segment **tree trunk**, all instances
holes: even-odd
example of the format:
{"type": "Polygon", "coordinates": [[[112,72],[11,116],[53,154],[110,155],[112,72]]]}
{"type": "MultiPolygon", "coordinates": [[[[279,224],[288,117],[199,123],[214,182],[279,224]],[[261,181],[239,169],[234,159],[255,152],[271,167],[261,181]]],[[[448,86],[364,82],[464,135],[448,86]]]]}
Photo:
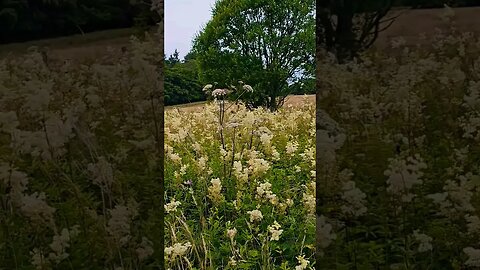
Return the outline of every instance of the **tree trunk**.
{"type": "Polygon", "coordinates": [[[337,16],[338,20],[337,25],[335,36],[336,44],[336,53],[337,59],[340,63],[344,63],[348,61],[353,59],[355,50],[355,35],[353,31],[353,22],[354,14],[353,5],[352,1],[347,0],[343,3],[342,7],[337,10],[337,16]]]}
{"type": "Polygon", "coordinates": [[[331,15],[329,7],[324,4],[320,6],[322,4],[320,0],[318,0],[319,2],[316,12],[316,43],[318,47],[324,44],[326,50],[330,52],[334,52],[334,46],[335,42],[334,37],[334,31],[331,20],[331,15]]]}
{"type": "MultiPolygon", "coordinates": [[[[317,45],[334,54],[339,63],[344,63],[352,60],[360,51],[370,47],[376,39],[379,31],[383,31],[391,25],[391,23],[381,30],[378,26],[382,23],[381,19],[388,13],[392,6],[392,0],[379,0],[378,5],[370,6],[365,2],[354,0],[317,0],[316,20],[317,26],[316,32],[317,38],[317,45]],[[354,25],[354,20],[355,16],[360,14],[364,15],[368,13],[368,15],[362,23],[364,25],[354,25]]],[[[387,20],[393,22],[392,18],[387,20]]]]}

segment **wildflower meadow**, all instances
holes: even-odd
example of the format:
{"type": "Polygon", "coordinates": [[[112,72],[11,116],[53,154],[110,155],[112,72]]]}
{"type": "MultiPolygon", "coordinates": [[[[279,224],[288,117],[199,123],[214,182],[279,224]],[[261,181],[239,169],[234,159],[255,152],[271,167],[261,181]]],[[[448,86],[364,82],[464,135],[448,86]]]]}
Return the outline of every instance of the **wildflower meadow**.
{"type": "Polygon", "coordinates": [[[155,38],[146,41],[132,40],[132,50],[116,63],[112,63],[110,54],[92,63],[59,63],[47,64],[38,49],[32,48],[27,54],[1,58],[0,63],[0,191],[1,204],[0,217],[0,269],[159,269],[162,262],[158,252],[164,248],[160,243],[164,230],[159,224],[163,207],[159,174],[160,153],[158,145],[159,135],[160,103],[156,94],[160,81],[157,64],[160,57],[155,51],[155,38]]]}
{"type": "MultiPolygon", "coordinates": [[[[166,233],[165,256],[167,268],[178,269],[314,269],[315,217],[315,103],[305,100],[303,105],[286,107],[274,113],[262,108],[249,110],[240,102],[227,101],[226,97],[235,89],[212,89],[212,85],[208,85],[203,89],[215,98],[199,110],[190,111],[174,108],[166,111],[165,143],[166,153],[166,184],[165,227],[166,233]]],[[[236,91],[254,91],[251,86],[245,84],[236,91]]]]}
{"type": "MultiPolygon", "coordinates": [[[[159,147],[160,104],[156,92],[160,83],[158,64],[160,57],[154,36],[142,41],[132,38],[130,51],[113,64],[110,55],[92,62],[47,64],[36,47],[24,55],[3,58],[0,63],[0,174],[1,202],[0,267],[7,269],[157,269],[165,261],[166,269],[314,269],[315,209],[315,105],[305,99],[304,106],[287,106],[275,112],[260,108],[253,110],[247,109],[240,101],[234,102],[225,100],[231,90],[205,88],[206,93],[212,97],[203,110],[190,112],[168,108],[165,117],[165,204],[161,204],[160,160],[159,147]],[[160,225],[162,209],[165,213],[165,246],[159,243],[164,229],[160,225]],[[164,260],[158,255],[160,250],[164,251],[164,260]]],[[[254,92],[253,87],[243,84],[242,91],[254,92]]]]}
{"type": "Polygon", "coordinates": [[[317,225],[320,256],[316,263],[318,269],[480,269],[479,172],[479,108],[480,40],[478,35],[456,27],[453,10],[447,7],[443,16],[444,24],[427,38],[423,36],[417,45],[407,44],[402,37],[393,39],[389,52],[368,51],[354,62],[342,65],[325,61],[318,66],[321,71],[320,108],[337,123],[344,140],[336,141],[327,133],[321,131],[325,125],[319,121],[317,149],[333,149],[329,155],[320,155],[322,161],[317,166],[319,204],[317,225]]]}

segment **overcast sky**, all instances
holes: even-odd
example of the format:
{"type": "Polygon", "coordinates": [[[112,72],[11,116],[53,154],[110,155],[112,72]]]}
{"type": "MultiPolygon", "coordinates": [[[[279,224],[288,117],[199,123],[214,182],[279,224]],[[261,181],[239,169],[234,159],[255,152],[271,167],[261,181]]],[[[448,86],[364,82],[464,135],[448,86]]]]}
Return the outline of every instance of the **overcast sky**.
{"type": "Polygon", "coordinates": [[[190,50],[192,45],[192,41],[194,37],[211,18],[211,11],[216,0],[165,0],[165,53],[167,57],[177,49],[179,52],[181,60],[190,50]]]}

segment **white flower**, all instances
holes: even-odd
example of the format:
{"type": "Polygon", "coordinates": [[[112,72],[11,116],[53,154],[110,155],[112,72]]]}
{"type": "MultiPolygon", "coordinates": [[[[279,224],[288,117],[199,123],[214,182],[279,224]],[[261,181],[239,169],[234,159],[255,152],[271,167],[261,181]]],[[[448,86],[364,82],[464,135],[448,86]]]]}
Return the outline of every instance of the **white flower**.
{"type": "Polygon", "coordinates": [[[263,145],[268,147],[271,143],[271,140],[273,137],[274,136],[266,133],[264,133],[260,135],[260,141],[261,141],[263,145]]]}
{"type": "Polygon", "coordinates": [[[269,194],[271,193],[270,189],[272,185],[268,182],[266,182],[259,185],[256,190],[258,195],[261,197],[265,194],[269,194]]]}
{"type": "Polygon", "coordinates": [[[343,190],[342,199],[346,202],[341,208],[342,212],[348,215],[356,216],[357,217],[362,215],[366,213],[367,209],[365,206],[365,202],[366,194],[362,192],[359,188],[355,187],[355,182],[351,181],[347,181],[343,186],[343,190]]]}
{"type": "Polygon", "coordinates": [[[283,230],[279,229],[282,227],[277,223],[279,222],[275,221],[273,222],[275,223],[267,228],[272,235],[271,236],[270,240],[273,241],[278,241],[281,234],[282,234],[283,230]]]}
{"type": "Polygon", "coordinates": [[[204,92],[208,91],[214,86],[211,84],[207,84],[207,86],[206,84],[202,90],[204,92]]]}
{"type": "Polygon", "coordinates": [[[137,211],[138,204],[132,204],[128,206],[124,205],[117,205],[112,209],[109,210],[110,218],[107,223],[107,230],[109,234],[113,236],[118,243],[122,246],[128,243],[130,239],[130,223],[135,216],[138,212],[137,211]]]}
{"type": "Polygon", "coordinates": [[[423,169],[427,168],[427,166],[420,157],[421,156],[416,155],[415,157],[409,157],[405,160],[396,158],[397,159],[389,159],[389,167],[384,173],[385,176],[388,176],[387,182],[389,185],[386,190],[391,193],[396,194],[403,195],[411,189],[413,185],[422,183],[423,169]]]}
{"type": "Polygon", "coordinates": [[[231,122],[229,122],[226,126],[226,127],[231,128],[236,128],[240,126],[241,126],[241,124],[237,122],[233,121],[231,122]]]}
{"type": "Polygon", "coordinates": [[[264,173],[270,169],[270,164],[266,160],[259,158],[253,158],[248,161],[249,165],[249,171],[250,171],[254,174],[259,175],[264,173]]]}
{"type": "Polygon", "coordinates": [[[225,89],[216,89],[212,92],[212,96],[216,98],[216,97],[223,96],[227,94],[227,90],[225,89]]]}
{"type": "Polygon", "coordinates": [[[30,253],[32,256],[32,263],[36,268],[37,269],[44,269],[44,265],[45,265],[47,261],[45,259],[43,254],[40,249],[36,248],[34,248],[30,253]]]}
{"type": "Polygon", "coordinates": [[[197,162],[197,164],[200,170],[204,170],[207,164],[208,158],[203,156],[199,158],[197,162]]]}
{"type": "Polygon", "coordinates": [[[21,199],[21,208],[22,213],[34,221],[43,222],[50,224],[53,224],[54,220],[53,216],[56,209],[48,205],[46,201],[46,197],[45,193],[38,193],[36,192],[30,195],[23,195],[21,199]]]}
{"type": "Polygon", "coordinates": [[[230,259],[228,263],[230,266],[236,266],[237,265],[237,261],[235,260],[233,256],[231,257],[230,258],[230,259]]]}
{"type": "Polygon", "coordinates": [[[300,256],[297,256],[297,258],[299,265],[298,264],[295,268],[295,270],[302,270],[307,269],[307,267],[309,263],[309,261],[304,258],[304,255],[300,256]]]}
{"type": "Polygon", "coordinates": [[[280,154],[276,149],[276,148],[272,146],[272,159],[276,161],[280,160],[280,154]]]}
{"type": "Polygon", "coordinates": [[[245,85],[244,84],[243,89],[248,92],[253,92],[253,88],[249,85],[245,85]]]}
{"type": "Polygon", "coordinates": [[[469,259],[464,263],[468,266],[476,267],[480,267],[480,249],[475,249],[471,247],[467,247],[462,250],[468,255],[469,259]]]}
{"type": "Polygon", "coordinates": [[[192,247],[191,243],[189,242],[184,243],[186,244],[176,243],[173,246],[165,247],[164,251],[166,256],[171,260],[173,260],[177,258],[175,257],[180,257],[185,255],[188,251],[190,247],[192,247]]]}
{"type": "Polygon", "coordinates": [[[286,200],[286,204],[289,206],[292,206],[293,204],[293,200],[289,198],[286,200]]]}
{"type": "Polygon", "coordinates": [[[228,229],[227,231],[227,235],[230,239],[234,240],[233,239],[235,236],[237,232],[237,229],[235,228],[231,229],[228,229]]]}
{"type": "Polygon", "coordinates": [[[298,147],[298,143],[296,141],[292,142],[288,141],[290,142],[287,142],[286,149],[286,153],[289,155],[291,155],[297,151],[298,147]]]}
{"type": "Polygon", "coordinates": [[[168,203],[164,206],[165,210],[167,213],[174,212],[177,210],[177,206],[178,208],[181,204],[181,202],[177,201],[174,200],[176,199],[171,199],[173,200],[169,203],[168,203]]]}
{"type": "Polygon", "coordinates": [[[179,163],[183,160],[182,159],[178,154],[174,153],[170,153],[169,156],[170,159],[175,163],[179,163]]]}
{"type": "Polygon", "coordinates": [[[221,182],[219,178],[215,178],[210,181],[211,185],[208,188],[208,196],[212,201],[216,203],[222,200],[223,199],[223,195],[221,193],[222,186],[221,182]]]}
{"type": "Polygon", "coordinates": [[[332,225],[327,223],[326,220],[325,216],[321,215],[322,216],[317,217],[317,222],[316,224],[318,233],[317,235],[317,239],[319,239],[320,245],[323,249],[324,248],[328,247],[333,240],[336,239],[336,234],[332,232],[332,225]]]}
{"type": "Polygon", "coordinates": [[[432,246],[431,244],[432,238],[429,236],[428,235],[419,233],[416,229],[413,233],[415,240],[419,242],[418,252],[423,252],[427,251],[432,250],[432,246]]]}
{"type": "Polygon", "coordinates": [[[142,237],[142,241],[137,249],[135,250],[140,261],[142,261],[147,258],[151,256],[154,252],[154,250],[152,246],[152,242],[147,238],[146,237],[142,237]]]}
{"type": "Polygon", "coordinates": [[[250,222],[259,221],[261,221],[263,218],[262,212],[261,211],[256,209],[256,210],[249,211],[246,213],[250,215],[250,222]]]}
{"type": "Polygon", "coordinates": [[[305,193],[303,195],[303,202],[309,214],[314,214],[316,205],[316,199],[314,195],[305,193]]]}
{"type": "Polygon", "coordinates": [[[221,182],[219,178],[215,178],[210,181],[212,185],[212,186],[221,187],[221,182]]]}
{"type": "Polygon", "coordinates": [[[467,225],[468,230],[469,234],[473,234],[478,233],[480,232],[480,220],[478,216],[466,214],[465,216],[465,220],[468,222],[467,225]]]}
{"type": "Polygon", "coordinates": [[[68,229],[64,228],[62,229],[61,234],[57,234],[53,236],[53,240],[51,244],[49,245],[53,252],[52,251],[49,255],[49,259],[53,261],[58,264],[59,263],[63,260],[67,258],[69,255],[66,251],[66,250],[70,245],[71,237],[76,237],[78,234],[79,225],[75,225],[70,231],[68,229]]]}

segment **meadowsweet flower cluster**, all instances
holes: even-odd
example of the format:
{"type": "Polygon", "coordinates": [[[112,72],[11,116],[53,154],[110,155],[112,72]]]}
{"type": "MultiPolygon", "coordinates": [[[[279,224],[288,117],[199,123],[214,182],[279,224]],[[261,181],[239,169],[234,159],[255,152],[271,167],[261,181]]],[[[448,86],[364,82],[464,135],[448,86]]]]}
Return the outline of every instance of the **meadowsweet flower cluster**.
{"type": "Polygon", "coordinates": [[[271,237],[270,240],[273,241],[279,241],[280,235],[282,234],[283,230],[279,229],[282,227],[278,224],[279,223],[275,221],[273,225],[269,226],[268,227],[269,232],[271,233],[271,237]]]}
{"type": "Polygon", "coordinates": [[[165,254],[168,262],[169,261],[177,259],[177,257],[181,258],[182,256],[186,255],[189,250],[192,246],[190,242],[187,242],[183,244],[179,243],[175,243],[173,246],[165,247],[165,254]]]}

